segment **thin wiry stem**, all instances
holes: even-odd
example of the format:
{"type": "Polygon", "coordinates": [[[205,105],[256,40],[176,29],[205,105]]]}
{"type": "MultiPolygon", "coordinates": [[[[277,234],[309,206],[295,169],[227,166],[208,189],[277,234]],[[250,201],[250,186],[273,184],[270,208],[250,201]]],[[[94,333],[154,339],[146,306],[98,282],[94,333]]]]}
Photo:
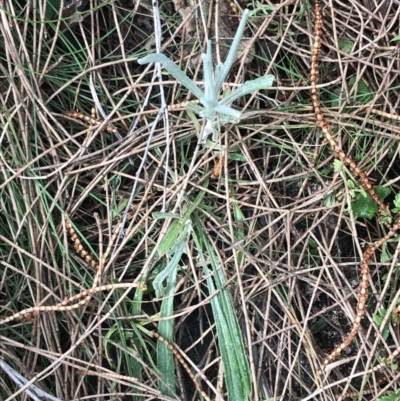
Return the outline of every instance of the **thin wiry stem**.
{"type": "MultiPolygon", "coordinates": [[[[315,25],[314,30],[314,41],[311,53],[311,66],[310,81],[312,86],[311,91],[311,98],[317,124],[323,133],[326,140],[333,151],[343,164],[349,167],[353,175],[358,178],[362,186],[371,197],[378,205],[382,215],[390,215],[390,211],[387,205],[382,202],[374,188],[368,176],[356,163],[351,156],[347,156],[334,138],[331,125],[327,121],[322,111],[318,89],[317,87],[319,75],[319,65],[318,60],[322,44],[323,24],[322,12],[319,0],[315,0],[314,5],[314,21],[315,25]]],[[[365,310],[368,299],[370,271],[369,273],[369,266],[374,256],[377,249],[396,234],[400,227],[400,218],[390,229],[388,233],[373,245],[369,245],[365,250],[360,265],[361,269],[360,273],[361,279],[358,295],[358,300],[356,310],[356,316],[350,332],[340,345],[337,346],[324,360],[322,366],[323,371],[328,364],[335,360],[350,344],[355,338],[361,326],[361,322],[365,314],[365,310]]]]}

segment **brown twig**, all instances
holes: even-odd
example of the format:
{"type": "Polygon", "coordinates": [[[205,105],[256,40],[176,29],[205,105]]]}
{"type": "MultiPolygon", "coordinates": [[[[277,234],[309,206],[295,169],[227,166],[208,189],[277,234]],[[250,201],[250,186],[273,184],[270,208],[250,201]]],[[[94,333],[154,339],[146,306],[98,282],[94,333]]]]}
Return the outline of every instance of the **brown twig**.
{"type": "MultiPolygon", "coordinates": [[[[90,116],[78,110],[73,111],[68,111],[64,112],[64,115],[71,118],[81,120],[87,123],[91,126],[97,127],[104,123],[105,121],[95,116],[94,113],[90,116]]],[[[170,111],[180,111],[185,109],[188,101],[184,101],[179,103],[168,105],[167,110],[170,111]]],[[[117,134],[119,130],[115,127],[110,125],[105,125],[103,130],[110,133],[117,134]]],[[[151,114],[150,115],[159,113],[160,109],[156,109],[152,110],[146,110],[141,112],[140,114],[145,115],[151,114]]],[[[199,104],[201,100],[194,99],[189,102],[199,104]]]]}
{"type": "MultiPolygon", "coordinates": [[[[322,12],[319,0],[315,0],[314,5],[315,18],[314,37],[314,41],[311,53],[311,66],[310,81],[312,86],[311,93],[311,98],[317,124],[323,133],[326,140],[335,154],[343,164],[349,167],[353,175],[358,178],[359,182],[365,190],[378,205],[382,215],[390,215],[390,209],[380,199],[367,175],[356,163],[351,157],[346,155],[341,148],[334,137],[332,132],[332,128],[326,120],[321,108],[319,93],[317,86],[319,74],[319,65],[318,60],[322,44],[322,33],[323,23],[322,12]]],[[[356,310],[356,316],[350,332],[341,344],[335,348],[333,352],[323,360],[322,370],[339,356],[343,350],[347,348],[356,336],[360,328],[368,298],[369,282],[370,275],[369,266],[377,249],[390,238],[394,236],[400,227],[400,219],[398,219],[394,225],[390,228],[388,233],[373,245],[369,245],[365,250],[360,264],[361,270],[361,280],[358,293],[358,300],[356,310]]]]}
{"type": "MultiPolygon", "coordinates": [[[[348,392],[343,395],[338,395],[334,398],[338,399],[342,399],[355,398],[360,396],[361,395],[366,396],[364,395],[373,394],[375,391],[375,387],[370,386],[361,391],[348,392]]],[[[386,377],[382,377],[378,379],[377,379],[376,383],[381,385],[387,382],[388,381],[386,377]]]]}
{"type": "Polygon", "coordinates": [[[144,285],[139,283],[118,283],[114,284],[109,284],[85,290],[78,294],[66,299],[62,302],[56,305],[31,307],[18,312],[4,319],[0,320],[0,325],[8,323],[15,320],[21,319],[31,314],[36,314],[51,312],[56,312],[71,311],[78,308],[88,303],[91,298],[97,293],[104,291],[108,291],[121,288],[125,289],[130,288],[138,288],[144,291],[148,288],[144,285]],[[76,304],[70,305],[73,301],[84,298],[76,304]]]}
{"type": "Polygon", "coordinates": [[[371,112],[380,116],[387,118],[392,119],[396,121],[400,121],[400,117],[399,115],[387,113],[376,109],[372,109],[371,112]]]}
{"type": "Polygon", "coordinates": [[[90,370],[80,370],[82,371],[77,371],[77,374],[89,376],[105,377],[109,378],[113,380],[118,380],[130,382],[134,382],[135,384],[139,380],[135,377],[117,374],[112,372],[98,372],[90,370]]]}
{"type": "Polygon", "coordinates": [[[322,111],[318,88],[317,87],[319,75],[319,63],[318,61],[322,44],[322,33],[323,23],[322,12],[319,0],[315,0],[314,5],[315,18],[314,37],[314,41],[311,52],[310,74],[311,94],[312,103],[318,126],[324,134],[325,139],[336,156],[344,165],[348,166],[351,172],[359,181],[361,185],[379,207],[381,214],[390,216],[390,211],[387,205],[380,199],[373,186],[368,176],[356,163],[351,156],[346,155],[337,142],[332,132],[332,128],[326,119],[322,111]]]}
{"type": "Polygon", "coordinates": [[[76,251],[83,257],[90,266],[96,269],[96,274],[94,278],[92,288],[85,290],[78,294],[65,299],[64,301],[58,304],[49,306],[39,306],[27,308],[1,320],[0,321],[0,325],[29,316],[31,314],[37,314],[54,311],[55,312],[70,311],[83,306],[88,303],[94,294],[104,291],[108,291],[123,288],[138,288],[144,291],[148,288],[144,285],[139,283],[120,283],[108,284],[100,286],[98,284],[100,281],[105,263],[111,251],[113,244],[118,233],[119,232],[120,224],[117,225],[111,238],[106,251],[100,259],[98,263],[89,252],[85,250],[82,244],[70,222],[66,218],[65,220],[67,229],[68,229],[76,251]],[[80,301],[74,304],[71,303],[78,301],[79,299],[80,301]]]}
{"type": "Polygon", "coordinates": [[[360,264],[361,270],[360,274],[361,276],[361,280],[358,293],[358,300],[356,310],[356,317],[353,323],[353,326],[350,332],[342,343],[338,346],[335,349],[331,354],[324,359],[322,369],[323,371],[328,364],[335,360],[341,353],[345,349],[349,346],[356,336],[361,325],[361,322],[365,314],[365,309],[368,299],[369,279],[370,275],[369,270],[369,265],[377,249],[385,243],[389,239],[395,235],[400,228],[400,219],[398,219],[387,234],[374,244],[367,246],[366,250],[364,251],[363,258],[360,264]]]}

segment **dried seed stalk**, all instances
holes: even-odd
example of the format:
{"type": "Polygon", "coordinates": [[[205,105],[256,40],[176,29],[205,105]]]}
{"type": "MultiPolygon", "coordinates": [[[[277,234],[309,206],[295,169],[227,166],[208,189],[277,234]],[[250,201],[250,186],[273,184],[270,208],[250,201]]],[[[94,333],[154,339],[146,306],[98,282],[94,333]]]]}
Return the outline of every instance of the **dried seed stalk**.
{"type": "MultiPolygon", "coordinates": [[[[184,359],[181,354],[181,351],[177,349],[177,347],[172,344],[158,333],[159,332],[153,331],[152,334],[167,347],[171,350],[176,358],[184,368],[190,377],[196,387],[197,390],[202,396],[206,401],[211,401],[211,400],[208,396],[201,388],[190,368],[189,366],[184,359]]],[[[204,381],[204,379],[206,378],[202,377],[204,381]]]]}
{"type": "MultiPolygon", "coordinates": [[[[343,399],[352,398],[352,399],[360,396],[361,395],[365,396],[366,395],[375,393],[376,389],[375,387],[370,386],[366,388],[361,392],[357,391],[352,392],[348,392],[341,396],[338,395],[334,398],[339,399],[343,399]]],[[[376,383],[381,385],[382,384],[387,383],[387,381],[388,381],[386,377],[380,377],[382,378],[377,379],[376,383]]]]}
{"type": "MultiPolygon", "coordinates": [[[[86,122],[91,126],[97,127],[103,124],[105,122],[104,121],[94,116],[95,115],[89,116],[87,115],[78,110],[74,111],[68,111],[64,113],[67,116],[71,118],[78,119],[79,119],[86,122]]],[[[115,134],[118,134],[118,130],[117,128],[110,125],[105,125],[102,129],[107,132],[115,134]]]]}
{"type": "Polygon", "coordinates": [[[396,121],[400,121],[400,116],[398,115],[387,113],[376,109],[372,109],[371,112],[380,116],[391,119],[396,121]]]}
{"type": "Polygon", "coordinates": [[[386,358],[385,359],[383,362],[377,365],[373,368],[372,367],[372,372],[375,372],[381,369],[387,365],[392,363],[396,357],[398,357],[400,354],[400,347],[398,347],[395,351],[386,358]]]}
{"type": "Polygon", "coordinates": [[[78,253],[82,256],[91,267],[96,269],[96,275],[93,281],[93,285],[91,289],[85,290],[78,294],[66,299],[62,302],[56,305],[31,307],[18,312],[11,316],[0,320],[0,325],[19,319],[30,316],[32,314],[37,314],[54,311],[55,312],[70,311],[81,307],[89,302],[93,295],[100,292],[114,290],[120,288],[138,288],[144,291],[148,288],[144,285],[139,283],[122,283],[108,284],[100,286],[98,284],[100,281],[104,265],[111,251],[114,242],[120,228],[120,224],[117,225],[111,238],[106,251],[101,258],[99,263],[95,260],[91,254],[84,249],[77,235],[70,222],[66,219],[65,221],[75,248],[78,253]],[[79,300],[76,304],[72,304],[79,300]]]}
{"type": "Polygon", "coordinates": [[[139,283],[118,283],[114,284],[109,284],[82,291],[82,292],[76,295],[71,297],[56,305],[48,306],[43,306],[31,307],[18,312],[15,314],[4,319],[0,320],[0,325],[16,320],[21,319],[31,314],[35,314],[50,312],[56,312],[71,311],[80,307],[84,305],[89,302],[93,295],[100,292],[113,290],[121,288],[127,289],[128,288],[138,288],[144,291],[148,288],[144,285],[139,283]],[[82,298],[85,298],[75,304],[71,305],[70,304],[82,298]]]}
{"type": "Polygon", "coordinates": [[[98,372],[90,370],[80,370],[82,371],[77,371],[77,374],[90,376],[105,377],[116,380],[121,380],[129,382],[134,382],[134,383],[138,382],[138,379],[134,377],[123,375],[118,374],[110,372],[98,372]]]}
{"type": "MultiPolygon", "coordinates": [[[[311,91],[311,97],[317,125],[323,133],[326,140],[338,159],[345,165],[348,166],[353,175],[358,178],[359,182],[365,190],[374,200],[378,204],[381,214],[390,215],[390,209],[379,198],[374,188],[367,175],[356,163],[351,157],[346,155],[340,147],[333,135],[331,127],[325,118],[321,108],[319,93],[317,88],[319,73],[319,65],[318,60],[322,43],[322,31],[323,25],[322,12],[319,0],[315,0],[314,5],[315,20],[314,37],[314,41],[311,53],[311,67],[310,80],[312,88],[311,91]]],[[[400,220],[399,218],[386,235],[373,245],[369,245],[365,250],[360,264],[361,270],[361,280],[358,295],[358,300],[356,310],[356,316],[349,334],[339,346],[323,361],[322,370],[339,356],[343,350],[347,348],[357,335],[363,319],[368,298],[369,282],[370,273],[369,266],[377,249],[390,238],[394,236],[400,227],[400,220]]],[[[400,353],[400,348],[399,351],[396,356],[400,353]]]]}
{"type": "Polygon", "coordinates": [[[213,168],[212,174],[211,175],[211,179],[216,179],[220,177],[221,175],[223,159],[223,155],[221,152],[217,157],[217,159],[213,168]]]}
{"type": "Polygon", "coordinates": [[[86,250],[82,244],[80,239],[77,234],[75,230],[67,219],[65,219],[65,223],[70,235],[72,241],[74,245],[75,250],[90,267],[97,272],[98,270],[99,263],[98,262],[89,251],[86,250]]]}
{"type": "MultiPolygon", "coordinates": [[[[95,116],[94,113],[90,116],[78,110],[74,111],[68,111],[64,112],[64,115],[71,118],[81,120],[87,123],[91,126],[97,127],[104,123],[105,121],[95,116]]],[[[168,111],[175,111],[184,110],[188,101],[184,101],[179,103],[170,105],[167,108],[168,111]]],[[[116,127],[109,125],[105,125],[102,129],[107,132],[115,134],[118,134],[118,130],[116,127]]],[[[156,109],[152,110],[149,110],[139,113],[145,115],[150,114],[150,115],[159,113],[160,109],[156,109]]],[[[198,104],[201,102],[197,99],[190,101],[193,103],[198,104]]]]}
{"type": "Polygon", "coordinates": [[[321,107],[319,92],[317,87],[319,75],[319,64],[318,60],[322,43],[322,33],[323,23],[322,12],[319,0],[315,0],[314,5],[315,18],[314,37],[314,41],[311,52],[310,74],[311,92],[311,97],[317,125],[324,134],[325,139],[336,156],[344,165],[348,166],[353,176],[357,178],[364,189],[377,204],[381,214],[390,216],[390,211],[387,205],[380,199],[367,175],[357,164],[351,157],[346,155],[337,142],[333,134],[331,125],[326,120],[321,107]]]}
{"type": "MultiPolygon", "coordinates": [[[[353,326],[350,332],[343,342],[338,346],[335,349],[331,354],[324,359],[322,369],[323,371],[328,364],[335,360],[341,353],[345,349],[349,346],[356,336],[361,325],[361,322],[365,314],[365,308],[368,300],[369,280],[370,275],[369,270],[369,265],[377,249],[383,245],[386,241],[394,236],[400,228],[400,217],[390,229],[388,233],[373,245],[368,245],[364,252],[363,258],[360,264],[361,270],[360,274],[361,276],[361,280],[358,295],[358,300],[356,310],[356,317],[353,323],[353,326]]],[[[399,351],[396,356],[400,353],[400,348],[399,351]]]]}
{"type": "Polygon", "coordinates": [[[234,1],[229,1],[228,6],[230,15],[228,17],[232,27],[233,27],[237,26],[240,19],[240,17],[238,9],[234,1]]]}

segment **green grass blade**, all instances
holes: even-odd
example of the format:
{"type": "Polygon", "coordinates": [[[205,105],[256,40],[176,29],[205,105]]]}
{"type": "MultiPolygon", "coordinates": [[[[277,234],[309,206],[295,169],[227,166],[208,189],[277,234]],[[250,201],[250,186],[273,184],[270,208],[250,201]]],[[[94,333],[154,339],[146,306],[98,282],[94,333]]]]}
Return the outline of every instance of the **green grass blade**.
{"type": "Polygon", "coordinates": [[[154,53],[146,56],[136,61],[140,64],[155,63],[159,63],[176,79],[199,99],[201,99],[204,95],[200,89],[191,79],[186,76],[186,74],[169,59],[165,55],[158,53],[154,53]]]}
{"type": "MultiPolygon", "coordinates": [[[[173,319],[163,320],[173,315],[173,304],[175,287],[179,261],[185,248],[185,244],[183,242],[178,248],[176,253],[166,267],[165,270],[168,274],[167,284],[164,293],[165,298],[162,302],[160,313],[161,320],[158,327],[159,333],[166,339],[172,342],[173,338],[173,319]]],[[[161,378],[158,382],[159,390],[165,395],[173,397],[176,387],[176,383],[174,357],[173,352],[162,342],[158,340],[157,347],[157,365],[160,372],[161,378]]],[[[154,281],[163,273],[162,271],[154,281]]],[[[154,283],[155,289],[157,285],[154,283]]]]}
{"type": "Polygon", "coordinates": [[[231,103],[241,97],[259,90],[263,89],[267,89],[271,87],[274,79],[274,75],[268,75],[249,81],[247,81],[228,95],[219,102],[220,105],[227,105],[231,103]]]}
{"type": "MultiPolygon", "coordinates": [[[[224,286],[225,280],[216,256],[212,247],[206,235],[201,230],[197,234],[194,229],[193,236],[207,280],[208,289],[210,294],[214,292],[218,289],[220,291],[211,300],[212,307],[218,335],[218,342],[224,366],[224,371],[228,396],[228,401],[244,401],[250,399],[251,387],[251,375],[247,356],[242,339],[242,336],[229,292],[224,286]],[[212,275],[209,269],[203,251],[207,252],[213,271],[212,275]]],[[[193,227],[201,227],[199,220],[193,227]]]]}
{"type": "MultiPolygon", "coordinates": [[[[176,281],[179,264],[186,247],[186,242],[190,236],[191,228],[191,221],[187,220],[182,228],[176,241],[168,253],[171,259],[163,271],[158,274],[154,280],[153,283],[157,298],[164,297],[161,307],[160,314],[161,319],[158,328],[159,333],[168,341],[173,342],[174,321],[172,317],[174,313],[173,305],[176,281]],[[167,286],[162,286],[165,281],[167,286]]],[[[176,381],[174,359],[173,352],[162,342],[158,340],[157,349],[157,364],[161,377],[158,383],[159,389],[164,395],[173,396],[176,388],[176,381]]]]}

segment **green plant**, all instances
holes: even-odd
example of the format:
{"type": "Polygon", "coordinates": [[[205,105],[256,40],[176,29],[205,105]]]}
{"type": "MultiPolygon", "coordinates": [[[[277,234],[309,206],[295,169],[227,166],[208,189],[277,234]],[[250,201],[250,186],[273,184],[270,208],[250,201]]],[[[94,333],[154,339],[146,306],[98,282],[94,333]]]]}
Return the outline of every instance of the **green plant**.
{"type": "MultiPolygon", "coordinates": [[[[158,331],[164,336],[169,338],[172,342],[174,329],[174,308],[173,306],[178,269],[180,265],[179,263],[186,248],[186,245],[192,230],[192,224],[190,219],[186,219],[178,236],[172,247],[168,250],[167,255],[169,260],[165,268],[154,278],[153,285],[156,293],[156,297],[162,300],[160,315],[161,320],[158,327],[158,331]]],[[[175,367],[173,352],[163,342],[159,341],[157,345],[157,364],[163,377],[159,381],[159,388],[164,395],[173,396],[176,381],[174,365],[175,367]]],[[[201,193],[199,199],[201,200],[205,193],[201,193]]]]}
{"type": "Polygon", "coordinates": [[[236,55],[246,23],[249,11],[245,10],[225,62],[218,65],[213,72],[211,45],[211,41],[208,41],[207,46],[206,53],[202,54],[203,70],[204,92],[178,67],[169,59],[165,55],[158,53],[150,54],[138,60],[138,64],[145,64],[153,62],[162,64],[165,69],[176,79],[199,99],[201,105],[188,102],[185,107],[205,119],[205,125],[199,139],[201,143],[205,143],[209,135],[213,133],[213,141],[216,141],[218,132],[216,129],[218,122],[222,125],[229,123],[237,124],[243,116],[240,112],[228,106],[232,102],[241,97],[261,89],[266,89],[271,87],[274,78],[271,74],[244,83],[225,97],[219,99],[222,86],[235,61],[236,55]]]}
{"type": "MultiPolygon", "coordinates": [[[[350,194],[354,200],[352,204],[352,207],[355,218],[363,218],[372,219],[376,214],[378,210],[378,206],[374,200],[366,193],[364,189],[355,189],[353,181],[349,180],[348,185],[351,181],[354,187],[350,189],[350,194]]],[[[391,193],[390,189],[386,187],[379,187],[378,185],[375,189],[380,199],[383,200],[391,193]]]]}
{"type": "MultiPolygon", "coordinates": [[[[375,324],[379,327],[381,327],[388,312],[385,308],[381,308],[377,311],[378,312],[373,314],[373,320],[375,324]]],[[[385,326],[382,331],[382,336],[385,340],[388,338],[389,334],[389,327],[385,326]]],[[[391,313],[390,319],[390,323],[391,322],[395,324],[398,322],[397,316],[393,313],[391,313]]]]}
{"type": "MultiPolygon", "coordinates": [[[[372,219],[378,211],[378,205],[366,191],[362,186],[356,187],[356,182],[348,168],[338,159],[333,162],[335,171],[339,171],[342,178],[346,182],[349,189],[349,193],[352,199],[351,208],[355,218],[363,218],[372,219]]],[[[379,199],[383,201],[391,192],[390,188],[380,186],[376,186],[375,189],[379,199]]],[[[396,215],[398,211],[398,204],[400,207],[400,197],[398,197],[398,203],[395,202],[396,209],[391,211],[396,215]]],[[[385,217],[388,223],[391,223],[391,219],[385,217]]]]}
{"type": "Polygon", "coordinates": [[[400,401],[400,389],[395,390],[397,391],[389,391],[384,395],[383,396],[378,398],[378,401],[400,401]]]}

